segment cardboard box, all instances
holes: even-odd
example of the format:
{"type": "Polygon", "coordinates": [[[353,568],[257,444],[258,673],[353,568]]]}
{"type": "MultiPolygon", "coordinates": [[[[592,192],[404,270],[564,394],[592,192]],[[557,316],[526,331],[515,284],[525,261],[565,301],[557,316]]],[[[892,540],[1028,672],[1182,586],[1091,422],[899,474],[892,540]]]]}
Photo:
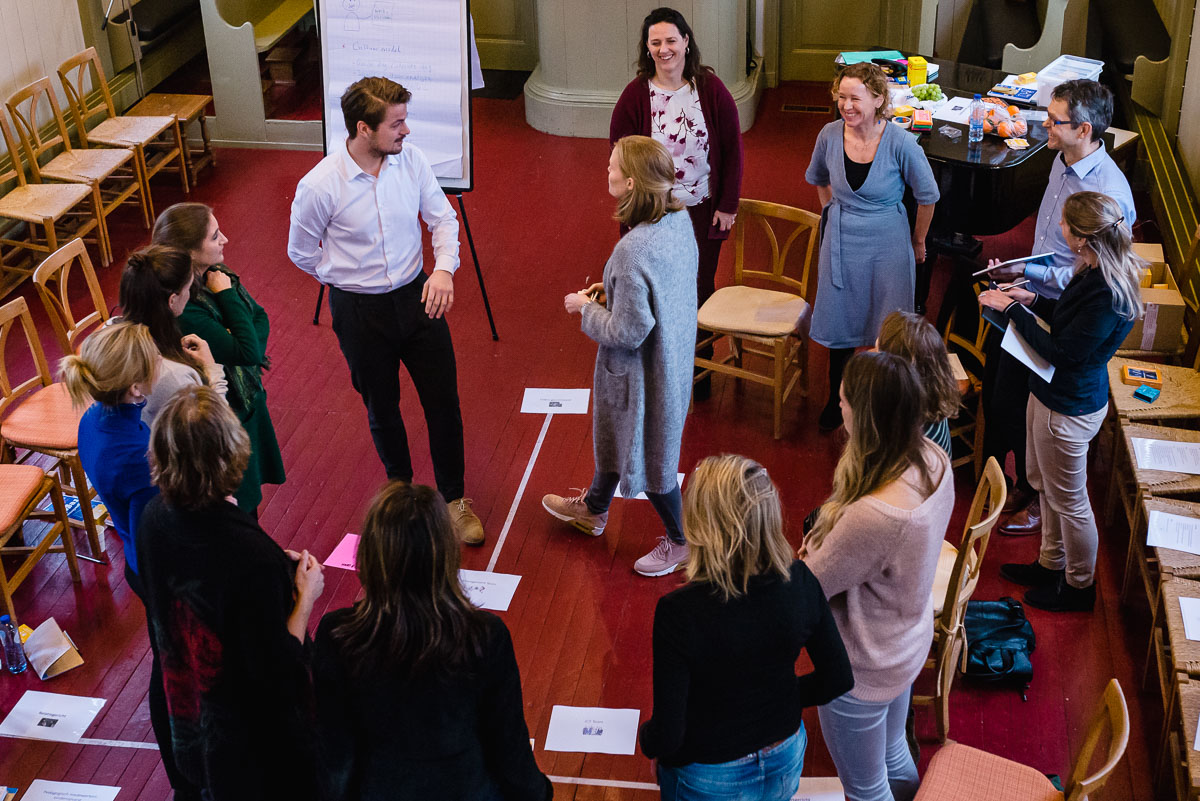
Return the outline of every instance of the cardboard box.
{"type": "Polygon", "coordinates": [[[1164,352],[1178,352],[1183,347],[1182,330],[1186,306],[1175,280],[1164,258],[1162,246],[1157,244],[1134,243],[1134,252],[1150,263],[1153,284],[1165,284],[1166,288],[1141,288],[1145,309],[1143,317],[1136,322],[1122,345],[1122,349],[1164,352]]]}

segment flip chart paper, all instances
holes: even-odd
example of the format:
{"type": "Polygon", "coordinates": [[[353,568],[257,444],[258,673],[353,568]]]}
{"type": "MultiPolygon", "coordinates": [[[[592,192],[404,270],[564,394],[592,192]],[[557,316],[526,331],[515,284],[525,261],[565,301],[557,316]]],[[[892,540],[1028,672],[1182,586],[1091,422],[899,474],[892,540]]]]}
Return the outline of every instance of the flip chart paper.
{"type": "Polygon", "coordinates": [[[618,709],[554,705],[545,743],[544,750],[550,751],[634,755],[640,713],[639,709],[618,709]]]}
{"type": "MultiPolygon", "coordinates": [[[[677,473],[677,483],[681,488],[685,475],[685,473],[677,473]]],[[[634,500],[648,500],[648,498],[644,491],[635,496],[634,500]]],[[[618,488],[615,495],[616,498],[621,498],[625,497],[621,493],[620,489],[618,488]]]]}
{"type": "Polygon", "coordinates": [[[526,388],[524,393],[521,412],[541,414],[551,413],[558,414],[587,414],[591,389],[526,388]]]}
{"type": "Polygon", "coordinates": [[[469,599],[479,608],[496,611],[507,611],[510,605],[521,578],[517,575],[462,569],[459,573],[460,581],[469,599]]]}
{"type": "Polygon", "coordinates": [[[1200,556],[1200,519],[1155,510],[1151,510],[1148,517],[1147,534],[1147,546],[1162,547],[1194,554],[1200,556]]]}
{"type": "Polygon", "coordinates": [[[800,779],[800,783],[796,793],[790,801],[845,801],[844,789],[838,777],[806,777],[800,779]]]}
{"type": "Polygon", "coordinates": [[[1185,630],[1185,636],[1190,640],[1200,641],[1200,598],[1186,597],[1180,597],[1179,601],[1185,630]]]}
{"type": "Polygon", "coordinates": [[[326,566],[349,570],[354,570],[356,565],[356,555],[359,539],[359,535],[348,532],[323,564],[326,566]]]}
{"type": "Polygon", "coordinates": [[[0,725],[0,735],[63,742],[78,742],[106,702],[105,699],[27,690],[0,725]]]}
{"type": "Polygon", "coordinates": [[[1189,474],[1200,475],[1200,443],[1178,442],[1135,437],[1131,439],[1138,468],[1189,474]]]}
{"type": "Polygon", "coordinates": [[[117,787],[45,780],[38,779],[33,781],[23,797],[23,801],[113,801],[117,796],[121,788],[117,787]]]}
{"type": "MultiPolygon", "coordinates": [[[[1048,383],[1052,380],[1056,369],[1039,353],[1031,347],[1010,322],[1006,330],[1001,343],[1002,348],[1028,367],[1037,375],[1048,383]]],[[[1039,323],[1043,328],[1047,328],[1046,324],[1038,318],[1039,323]]]]}

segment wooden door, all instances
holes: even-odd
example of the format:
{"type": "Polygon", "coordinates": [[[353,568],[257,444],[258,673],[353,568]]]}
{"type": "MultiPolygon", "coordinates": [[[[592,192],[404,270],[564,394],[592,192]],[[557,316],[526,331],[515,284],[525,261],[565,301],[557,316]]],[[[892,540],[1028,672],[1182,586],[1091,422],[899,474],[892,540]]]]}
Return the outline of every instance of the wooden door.
{"type": "Polygon", "coordinates": [[[476,39],[482,68],[493,69],[532,71],[538,62],[536,19],[534,0],[472,0],[470,7],[475,27],[476,39]]]}

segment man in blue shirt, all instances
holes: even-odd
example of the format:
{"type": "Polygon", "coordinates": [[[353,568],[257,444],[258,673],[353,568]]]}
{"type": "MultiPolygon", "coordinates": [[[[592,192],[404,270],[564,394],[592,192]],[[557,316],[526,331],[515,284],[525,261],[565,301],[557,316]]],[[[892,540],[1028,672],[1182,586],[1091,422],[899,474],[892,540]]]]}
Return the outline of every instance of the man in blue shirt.
{"type": "MultiPolygon", "coordinates": [[[[1079,191],[1096,191],[1112,197],[1122,209],[1125,223],[1132,228],[1137,215],[1127,179],[1107,152],[1101,137],[1112,120],[1112,93],[1096,81],[1072,80],[1055,87],[1043,126],[1048,130],[1048,148],[1058,151],[1037,216],[1032,255],[1052,253],[1047,259],[993,271],[991,277],[999,282],[1025,276],[1030,282],[1026,288],[1048,298],[1057,298],[1074,275],[1077,255],[1067,244],[1059,227],[1066,198],[1079,191]]],[[[1040,510],[1037,496],[1027,480],[1025,465],[1025,415],[1029,392],[1029,372],[1021,363],[999,347],[1001,336],[989,336],[984,382],[984,401],[987,423],[984,446],[985,456],[995,456],[1002,466],[1010,449],[1014,453],[1017,479],[1004,510],[1011,515],[1000,527],[1001,533],[1015,535],[1040,533],[1040,510]]]]}

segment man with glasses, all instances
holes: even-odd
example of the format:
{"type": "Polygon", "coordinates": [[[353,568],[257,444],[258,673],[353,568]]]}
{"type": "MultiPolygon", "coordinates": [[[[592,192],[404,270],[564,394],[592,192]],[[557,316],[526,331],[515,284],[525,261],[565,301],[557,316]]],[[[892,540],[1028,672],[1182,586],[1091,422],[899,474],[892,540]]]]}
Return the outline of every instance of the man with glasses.
{"type": "MultiPolygon", "coordinates": [[[[1058,297],[1074,275],[1076,254],[1066,243],[1059,225],[1065,200],[1078,191],[1095,191],[1111,196],[1121,208],[1127,225],[1132,229],[1137,214],[1127,179],[1107,152],[1101,137],[1112,120],[1113,102],[1110,89],[1092,80],[1072,80],[1055,87],[1043,125],[1048,131],[1048,147],[1057,152],[1037,215],[1032,254],[1053,253],[1041,263],[1019,264],[993,271],[991,277],[998,282],[1026,277],[1030,282],[1025,288],[1052,299],[1058,297]]],[[[1001,336],[990,336],[984,378],[984,403],[987,422],[984,447],[985,456],[995,456],[1002,466],[1010,449],[1014,453],[1017,479],[1004,510],[1009,516],[999,529],[1005,535],[1030,535],[1040,533],[1041,524],[1038,497],[1028,481],[1025,468],[1025,412],[1029,393],[1027,368],[999,347],[1001,336]]]]}

